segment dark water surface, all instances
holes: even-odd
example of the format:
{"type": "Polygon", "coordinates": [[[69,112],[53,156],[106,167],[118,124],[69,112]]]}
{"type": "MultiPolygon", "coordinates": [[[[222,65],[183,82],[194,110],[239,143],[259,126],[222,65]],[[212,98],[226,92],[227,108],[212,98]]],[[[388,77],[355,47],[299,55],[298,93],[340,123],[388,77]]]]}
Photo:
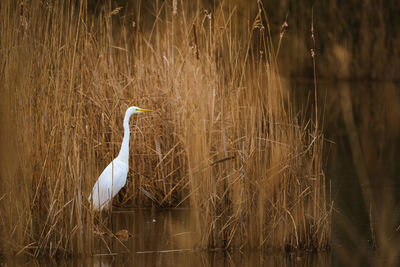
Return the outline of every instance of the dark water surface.
{"type": "MultiPolygon", "coordinates": [[[[319,266],[398,266],[400,251],[400,231],[398,227],[400,223],[400,196],[399,192],[400,184],[400,95],[399,84],[387,83],[347,83],[319,82],[318,89],[320,114],[324,113],[323,126],[326,138],[326,175],[331,201],[334,207],[332,233],[332,247],[330,252],[291,254],[264,252],[223,252],[219,251],[208,252],[195,249],[198,238],[190,210],[178,209],[165,211],[155,210],[116,211],[111,215],[113,233],[121,233],[120,240],[107,236],[102,238],[112,240],[108,247],[100,240],[95,244],[96,256],[87,258],[79,258],[57,261],[46,259],[27,261],[8,261],[5,265],[38,266],[121,266],[125,265],[138,266],[319,266]],[[372,226],[369,221],[370,216],[373,221],[372,226]],[[380,249],[373,250],[374,245],[380,249]]],[[[299,109],[305,103],[307,98],[313,99],[313,85],[308,81],[292,82],[291,86],[299,109]]],[[[310,113],[312,107],[304,112],[310,113]]]]}
{"type": "Polygon", "coordinates": [[[133,235],[125,239],[121,236],[119,239],[108,237],[111,241],[108,248],[99,240],[95,245],[96,255],[92,257],[57,260],[43,259],[27,261],[17,260],[8,262],[9,265],[30,266],[189,266],[193,267],[202,266],[330,266],[331,258],[331,253],[327,252],[322,253],[296,254],[288,254],[256,251],[250,252],[233,251],[229,252],[216,251],[212,252],[196,249],[196,239],[190,209],[175,209],[166,211],[148,210],[122,211],[113,212],[111,217],[113,234],[121,230],[126,230],[133,235]]]}

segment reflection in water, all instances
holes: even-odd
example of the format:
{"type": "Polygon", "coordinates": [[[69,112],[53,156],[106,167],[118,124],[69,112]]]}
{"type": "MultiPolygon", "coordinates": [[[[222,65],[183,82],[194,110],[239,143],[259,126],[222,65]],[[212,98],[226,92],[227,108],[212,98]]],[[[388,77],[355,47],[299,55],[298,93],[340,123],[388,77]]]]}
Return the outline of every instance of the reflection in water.
{"type": "MultiPolygon", "coordinates": [[[[13,260],[8,261],[9,265],[48,266],[117,266],[129,264],[139,266],[318,266],[395,266],[398,262],[400,242],[400,231],[398,227],[400,223],[400,180],[400,95],[397,84],[390,83],[331,83],[327,84],[322,82],[319,86],[322,106],[325,112],[324,127],[327,138],[335,143],[329,146],[326,176],[330,179],[331,190],[336,212],[333,216],[332,251],[320,253],[306,253],[301,255],[266,252],[242,252],[238,251],[224,252],[209,252],[196,249],[199,237],[190,210],[180,209],[166,211],[152,210],[117,211],[112,214],[110,224],[114,234],[127,231],[129,237],[120,236],[121,240],[108,236],[107,247],[100,238],[95,244],[97,256],[86,258],[77,258],[55,262],[50,260],[30,261],[13,260]],[[377,243],[378,251],[370,250],[373,243],[377,243]],[[373,218],[373,224],[369,224],[369,218],[373,218]]],[[[311,83],[296,83],[292,85],[299,103],[304,103],[308,93],[296,88],[313,88],[311,83]]]]}
{"type": "MultiPolygon", "coordinates": [[[[330,257],[328,253],[298,255],[294,254],[287,255],[280,253],[274,254],[270,252],[242,252],[238,251],[226,252],[219,251],[213,252],[208,252],[196,249],[198,237],[191,222],[193,217],[190,210],[181,209],[179,210],[157,211],[151,210],[137,210],[134,212],[122,212],[114,213],[112,217],[112,223],[113,233],[122,229],[126,229],[133,234],[132,238],[122,244],[119,242],[113,242],[110,248],[112,252],[121,253],[115,257],[98,257],[103,259],[105,264],[109,264],[117,266],[121,264],[134,263],[140,266],[261,266],[265,265],[272,266],[330,266],[330,257]]],[[[103,250],[99,253],[108,253],[103,250]]]]}
{"type": "MultiPolygon", "coordinates": [[[[110,248],[112,252],[122,252],[127,253],[134,252],[137,254],[150,254],[155,251],[162,251],[166,252],[175,250],[180,251],[186,251],[194,248],[197,241],[197,235],[191,222],[192,215],[190,211],[186,209],[178,209],[169,211],[143,210],[136,210],[133,212],[117,212],[113,213],[111,226],[114,233],[122,229],[126,229],[133,236],[125,242],[120,242],[114,239],[110,248]]],[[[99,254],[101,254],[109,252],[100,246],[99,254]]]]}
{"type": "Polygon", "coordinates": [[[104,262],[109,265],[100,265],[103,266],[118,266],[133,263],[138,266],[189,266],[193,267],[202,266],[287,266],[331,266],[330,262],[330,258],[327,253],[315,254],[311,254],[301,258],[298,258],[294,255],[271,255],[267,253],[253,252],[247,253],[233,252],[229,253],[217,252],[199,252],[165,253],[156,253],[149,255],[140,255],[130,254],[120,255],[112,259],[103,257],[104,262]]]}
{"type": "Polygon", "coordinates": [[[42,259],[38,261],[22,262],[8,262],[12,265],[47,266],[87,266],[100,267],[133,265],[138,266],[189,266],[193,267],[202,266],[299,266],[330,266],[330,253],[306,253],[298,255],[294,253],[290,254],[255,251],[232,251],[228,252],[218,251],[210,252],[196,249],[196,234],[192,231],[193,226],[190,222],[192,217],[189,210],[172,210],[164,211],[142,210],[136,210],[132,212],[116,212],[112,214],[112,228],[114,233],[122,229],[126,229],[134,235],[126,241],[120,242],[114,239],[109,247],[111,253],[98,242],[98,256],[83,258],[66,259],[55,261],[48,259],[42,259]]]}
{"type": "Polygon", "coordinates": [[[16,260],[8,261],[9,266],[91,266],[95,267],[122,266],[130,265],[137,266],[189,266],[193,267],[202,266],[299,266],[330,266],[331,260],[330,253],[306,253],[298,255],[294,253],[290,254],[255,251],[216,251],[212,252],[196,249],[196,234],[191,223],[192,218],[190,210],[180,209],[164,211],[144,210],[113,212],[111,225],[114,233],[122,229],[128,230],[133,236],[126,241],[119,242],[114,238],[110,243],[109,250],[103,246],[100,240],[97,245],[98,247],[97,256],[90,257],[55,260],[49,259],[44,259],[28,261],[16,260]]]}
{"type": "Polygon", "coordinates": [[[165,211],[143,210],[113,212],[111,225],[114,233],[122,229],[128,230],[133,236],[124,241],[119,241],[114,238],[107,249],[99,239],[97,256],[81,258],[61,259],[56,261],[52,259],[44,259],[27,261],[19,260],[7,261],[10,266],[91,266],[95,267],[122,266],[189,266],[193,267],[202,266],[299,266],[331,266],[331,257],[329,252],[318,253],[290,254],[255,251],[216,251],[212,252],[196,249],[196,234],[191,223],[192,218],[190,210],[179,209],[165,211]]]}

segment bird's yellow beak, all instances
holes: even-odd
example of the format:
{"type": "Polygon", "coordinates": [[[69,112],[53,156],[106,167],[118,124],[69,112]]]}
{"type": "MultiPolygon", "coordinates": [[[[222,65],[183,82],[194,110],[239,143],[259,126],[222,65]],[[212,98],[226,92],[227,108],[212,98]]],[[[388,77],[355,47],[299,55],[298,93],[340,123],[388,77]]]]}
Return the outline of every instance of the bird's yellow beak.
{"type": "Polygon", "coordinates": [[[136,110],[143,112],[154,112],[154,110],[146,109],[139,108],[136,110]]]}

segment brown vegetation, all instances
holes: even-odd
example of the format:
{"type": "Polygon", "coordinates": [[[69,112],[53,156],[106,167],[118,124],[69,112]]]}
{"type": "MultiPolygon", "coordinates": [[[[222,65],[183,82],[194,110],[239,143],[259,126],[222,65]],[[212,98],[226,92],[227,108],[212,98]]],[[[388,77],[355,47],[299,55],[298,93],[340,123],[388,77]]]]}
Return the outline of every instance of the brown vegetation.
{"type": "Polygon", "coordinates": [[[200,234],[199,248],[232,248],[321,249],[329,246],[331,217],[322,168],[322,137],[314,122],[292,108],[290,92],[284,87],[277,71],[276,55],[269,31],[268,20],[261,5],[250,23],[236,15],[235,8],[222,5],[211,11],[193,10],[180,3],[165,2],[154,10],[155,17],[152,27],[144,27],[140,13],[129,15],[106,4],[98,15],[89,14],[85,1],[74,3],[68,1],[1,1],[1,57],[2,111],[6,114],[1,137],[2,153],[0,200],[0,234],[2,249],[7,253],[38,255],[62,253],[86,254],[92,252],[95,229],[108,222],[91,212],[86,200],[92,186],[101,171],[118,151],[122,136],[122,120],[125,109],[132,104],[158,111],[155,115],[133,117],[130,168],[127,185],[115,203],[124,207],[166,207],[189,206],[193,209],[197,230],[200,234]],[[238,35],[238,27],[247,27],[247,35],[238,35]]]}

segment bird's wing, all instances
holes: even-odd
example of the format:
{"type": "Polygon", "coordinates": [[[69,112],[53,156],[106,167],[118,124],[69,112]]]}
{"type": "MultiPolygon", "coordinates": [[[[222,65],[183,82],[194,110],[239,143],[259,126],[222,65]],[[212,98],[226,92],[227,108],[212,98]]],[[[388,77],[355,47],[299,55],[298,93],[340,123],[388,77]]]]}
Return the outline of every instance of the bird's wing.
{"type": "Polygon", "coordinates": [[[117,159],[113,160],[114,165],[113,167],[110,163],[109,167],[114,169],[114,174],[112,178],[111,179],[113,183],[113,192],[112,197],[113,197],[125,186],[128,170],[129,169],[128,165],[121,161],[117,159]]]}
{"type": "Polygon", "coordinates": [[[128,165],[122,162],[117,159],[115,159],[106,167],[100,175],[92,190],[93,200],[94,205],[101,208],[106,207],[108,203],[119,191],[126,183],[126,178],[128,171],[128,165]]]}

